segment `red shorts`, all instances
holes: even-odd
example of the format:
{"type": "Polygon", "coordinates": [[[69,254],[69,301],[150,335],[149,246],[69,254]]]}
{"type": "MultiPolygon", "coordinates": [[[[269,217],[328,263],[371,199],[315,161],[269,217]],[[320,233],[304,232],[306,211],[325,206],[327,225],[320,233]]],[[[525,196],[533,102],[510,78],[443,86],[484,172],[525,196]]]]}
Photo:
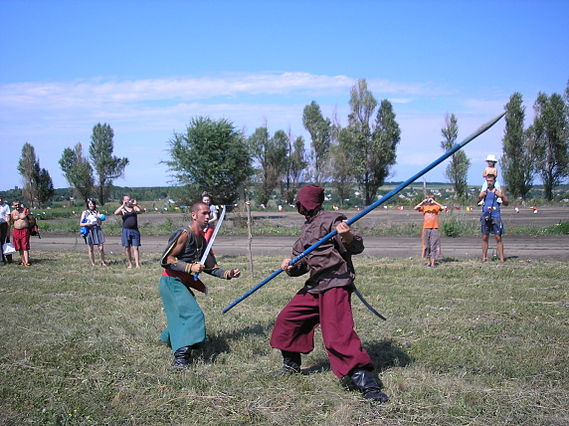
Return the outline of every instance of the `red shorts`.
{"type": "Polygon", "coordinates": [[[30,250],[30,232],[28,228],[22,229],[14,229],[13,231],[12,242],[15,249],[19,251],[22,250],[30,250]]]}

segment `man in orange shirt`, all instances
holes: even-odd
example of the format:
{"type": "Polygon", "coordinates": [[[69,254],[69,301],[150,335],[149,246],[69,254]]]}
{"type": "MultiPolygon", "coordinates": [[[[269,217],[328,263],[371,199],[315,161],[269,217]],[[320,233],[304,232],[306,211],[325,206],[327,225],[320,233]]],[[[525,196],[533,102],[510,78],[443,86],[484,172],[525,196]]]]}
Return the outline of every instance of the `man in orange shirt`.
{"type": "Polygon", "coordinates": [[[443,210],[444,206],[435,201],[433,194],[427,194],[427,198],[426,198],[413,208],[424,215],[423,231],[422,236],[422,256],[427,259],[427,266],[432,267],[436,267],[436,260],[440,257],[441,253],[438,216],[439,212],[443,210]]]}

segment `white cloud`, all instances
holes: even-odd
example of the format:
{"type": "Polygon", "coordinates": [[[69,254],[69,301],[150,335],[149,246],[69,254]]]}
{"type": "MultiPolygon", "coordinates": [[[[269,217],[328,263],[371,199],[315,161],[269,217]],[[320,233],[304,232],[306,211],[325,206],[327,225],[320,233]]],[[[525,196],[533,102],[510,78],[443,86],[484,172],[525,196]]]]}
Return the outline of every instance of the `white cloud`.
{"type": "MultiPolygon", "coordinates": [[[[261,73],[255,74],[229,73],[218,76],[204,77],[189,77],[135,80],[88,79],[59,82],[31,82],[4,84],[0,86],[0,107],[15,109],[47,104],[52,108],[62,109],[74,107],[92,107],[105,104],[179,100],[187,102],[202,101],[218,97],[232,97],[240,95],[286,95],[306,93],[327,95],[348,93],[356,79],[341,75],[333,76],[312,74],[299,72],[286,72],[282,73],[261,73]]],[[[391,82],[387,80],[370,80],[370,90],[392,94],[412,94],[431,93],[430,83],[409,83],[391,82]]],[[[399,100],[405,103],[409,100],[399,100]]]]}

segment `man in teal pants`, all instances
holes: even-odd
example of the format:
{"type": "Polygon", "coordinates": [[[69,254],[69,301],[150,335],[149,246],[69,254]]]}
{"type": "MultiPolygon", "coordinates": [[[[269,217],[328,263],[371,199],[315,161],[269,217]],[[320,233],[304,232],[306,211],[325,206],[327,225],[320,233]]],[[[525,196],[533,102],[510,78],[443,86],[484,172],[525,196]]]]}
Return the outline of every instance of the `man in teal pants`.
{"type": "Polygon", "coordinates": [[[177,368],[184,368],[188,366],[192,349],[199,347],[205,341],[206,333],[204,315],[194,296],[191,288],[204,292],[206,291],[205,285],[199,280],[194,278],[194,274],[203,272],[224,279],[237,278],[241,274],[239,269],[222,270],[217,264],[215,257],[210,254],[206,259],[205,264],[199,263],[207,244],[201,231],[208,225],[210,214],[209,206],[203,203],[197,203],[192,206],[191,212],[192,222],[190,226],[180,228],[172,233],[168,241],[168,245],[161,258],[160,263],[164,269],[160,281],[159,290],[164,306],[167,322],[167,327],[161,334],[160,339],[171,347],[174,354],[173,366],[177,368]]]}

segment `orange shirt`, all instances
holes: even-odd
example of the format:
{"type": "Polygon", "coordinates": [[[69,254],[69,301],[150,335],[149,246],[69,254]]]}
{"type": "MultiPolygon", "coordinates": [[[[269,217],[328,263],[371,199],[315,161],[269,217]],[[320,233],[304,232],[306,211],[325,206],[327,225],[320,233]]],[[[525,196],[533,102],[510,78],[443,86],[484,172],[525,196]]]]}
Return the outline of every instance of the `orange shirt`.
{"type": "Polygon", "coordinates": [[[430,205],[426,205],[420,207],[419,211],[423,213],[424,219],[423,229],[439,229],[438,213],[443,210],[439,205],[434,204],[430,205]]]}

